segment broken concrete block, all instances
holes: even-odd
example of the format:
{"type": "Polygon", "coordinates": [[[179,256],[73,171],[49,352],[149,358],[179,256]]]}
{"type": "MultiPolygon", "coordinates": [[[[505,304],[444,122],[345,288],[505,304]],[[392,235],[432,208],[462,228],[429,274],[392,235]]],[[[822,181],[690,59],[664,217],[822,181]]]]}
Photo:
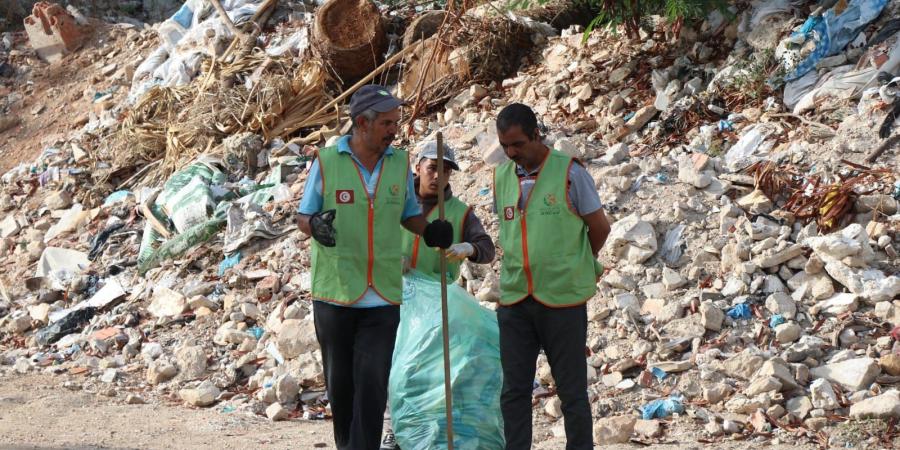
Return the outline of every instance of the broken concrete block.
{"type": "Polygon", "coordinates": [[[180,398],[190,405],[201,407],[209,406],[216,402],[216,400],[220,393],[220,391],[211,381],[207,380],[195,388],[183,389],[179,391],[180,398]]]}
{"type": "Polygon", "coordinates": [[[825,379],[820,378],[813,381],[810,386],[810,394],[813,406],[816,408],[827,410],[833,410],[840,407],[837,397],[831,384],[825,379]]]}
{"type": "Polygon", "coordinates": [[[812,377],[823,378],[834,383],[840,384],[846,388],[855,391],[862,390],[868,388],[880,372],[880,368],[876,361],[871,358],[866,357],[852,359],[813,368],[809,371],[812,377]]]}
{"type": "Polygon", "coordinates": [[[38,2],[33,6],[32,15],[24,19],[24,26],[31,46],[41,58],[49,62],[57,62],[66,54],[75,50],[80,46],[83,38],[82,34],[79,30],[74,17],[59,5],[46,2],[38,2]]]}
{"type": "Polygon", "coordinates": [[[595,421],[593,432],[594,439],[594,443],[601,446],[627,443],[629,441],[637,420],[634,416],[618,416],[616,417],[606,418],[600,419],[595,421]]]}
{"type": "Polygon", "coordinates": [[[146,308],[150,313],[159,318],[168,317],[178,317],[187,309],[187,303],[185,297],[180,293],[158,285],[154,290],[151,304],[146,308]]]}
{"type": "Polygon", "coordinates": [[[633,214],[614,223],[607,241],[607,251],[613,258],[635,264],[641,263],[653,256],[657,249],[657,242],[655,230],[649,223],[641,220],[639,214],[633,214]]]}
{"type": "Polygon", "coordinates": [[[282,356],[287,359],[291,359],[313,350],[317,348],[317,341],[313,321],[290,319],[283,322],[277,336],[277,347],[282,356]]]}
{"type": "Polygon", "coordinates": [[[850,417],[856,419],[863,419],[868,418],[883,419],[900,418],[900,392],[892,389],[880,395],[867,399],[850,406],[850,417]]]}

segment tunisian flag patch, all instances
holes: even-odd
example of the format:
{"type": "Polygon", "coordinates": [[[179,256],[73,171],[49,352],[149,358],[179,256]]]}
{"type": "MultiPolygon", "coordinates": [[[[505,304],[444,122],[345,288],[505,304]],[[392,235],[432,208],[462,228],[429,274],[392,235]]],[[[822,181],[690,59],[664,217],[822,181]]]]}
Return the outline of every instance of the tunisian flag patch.
{"type": "Polygon", "coordinates": [[[354,190],[336,190],[336,204],[352,204],[354,201],[354,190]]]}

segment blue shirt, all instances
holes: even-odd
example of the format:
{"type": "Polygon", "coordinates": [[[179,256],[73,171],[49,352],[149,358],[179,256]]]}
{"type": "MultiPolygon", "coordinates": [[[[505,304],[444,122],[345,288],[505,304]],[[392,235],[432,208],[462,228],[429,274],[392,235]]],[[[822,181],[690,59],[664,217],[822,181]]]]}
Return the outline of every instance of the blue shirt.
{"type": "MultiPolygon", "coordinates": [[[[300,214],[311,215],[321,211],[323,206],[322,177],[318,158],[311,165],[298,211],[300,214]]],[[[344,135],[337,142],[338,153],[350,154],[360,171],[369,196],[374,195],[385,155],[394,155],[394,148],[389,146],[377,163],[371,174],[353,153],[349,145],[350,135],[344,135]]],[[[422,214],[422,209],[416,198],[412,172],[408,170],[408,181],[402,220],[422,214]]],[[[391,305],[369,287],[361,299],[349,307],[366,308],[391,305]]]]}

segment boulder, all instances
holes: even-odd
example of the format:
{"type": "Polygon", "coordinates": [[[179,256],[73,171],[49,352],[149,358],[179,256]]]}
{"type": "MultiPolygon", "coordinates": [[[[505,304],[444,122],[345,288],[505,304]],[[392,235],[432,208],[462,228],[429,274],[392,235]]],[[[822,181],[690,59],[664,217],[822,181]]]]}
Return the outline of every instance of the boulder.
{"type": "Polygon", "coordinates": [[[207,380],[194,388],[183,389],[178,392],[181,399],[190,405],[194,406],[203,407],[209,406],[215,403],[220,391],[211,381],[207,380]]]}
{"type": "Polygon", "coordinates": [[[883,419],[896,419],[900,418],[900,393],[896,390],[890,390],[880,395],[867,399],[850,406],[850,417],[856,419],[864,419],[868,418],[883,419]]]}
{"type": "Polygon", "coordinates": [[[279,351],[284,358],[291,359],[316,349],[318,345],[316,339],[315,328],[313,322],[309,320],[304,320],[290,319],[284,321],[278,333],[276,342],[279,351]]]}
{"type": "Polygon", "coordinates": [[[641,220],[639,214],[633,214],[616,222],[612,225],[610,234],[606,244],[607,251],[613,259],[626,261],[633,264],[640,264],[650,258],[657,250],[656,232],[651,224],[641,220]]]}
{"type": "Polygon", "coordinates": [[[877,362],[873,358],[864,357],[860,358],[851,359],[814,368],[809,371],[812,377],[823,378],[831,382],[840,384],[846,388],[855,391],[866,389],[871,385],[880,372],[880,368],[877,362]]]}
{"type": "Polygon", "coordinates": [[[615,417],[599,419],[595,421],[593,431],[594,443],[601,446],[628,443],[635,427],[637,419],[632,416],[617,416],[615,417]]]}

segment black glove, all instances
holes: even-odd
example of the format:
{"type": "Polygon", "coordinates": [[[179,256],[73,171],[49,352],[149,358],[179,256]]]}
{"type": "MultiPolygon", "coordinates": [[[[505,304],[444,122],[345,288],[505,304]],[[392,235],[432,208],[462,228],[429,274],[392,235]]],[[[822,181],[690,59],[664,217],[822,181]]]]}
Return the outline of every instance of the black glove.
{"type": "Polygon", "coordinates": [[[434,220],[426,226],[423,235],[426,245],[429,247],[449,248],[452,244],[453,238],[453,228],[450,222],[443,220],[434,220]]]}
{"type": "Polygon", "coordinates": [[[336,210],[332,209],[313,214],[310,218],[310,225],[312,237],[322,245],[328,247],[335,247],[335,230],[333,226],[336,210]]]}

